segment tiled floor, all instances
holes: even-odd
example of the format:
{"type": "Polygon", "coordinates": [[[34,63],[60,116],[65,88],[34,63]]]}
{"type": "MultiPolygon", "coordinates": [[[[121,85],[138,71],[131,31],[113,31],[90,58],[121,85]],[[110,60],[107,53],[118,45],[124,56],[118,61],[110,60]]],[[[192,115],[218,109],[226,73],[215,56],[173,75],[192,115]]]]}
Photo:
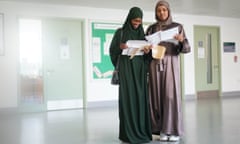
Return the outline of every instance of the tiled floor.
{"type": "MultiPolygon", "coordinates": [[[[55,111],[36,113],[21,113],[16,114],[8,113],[0,113],[0,144],[122,144],[118,139],[118,111],[117,107],[83,109],[77,110],[55,111]]],[[[183,103],[184,107],[184,114],[185,136],[178,142],[162,142],[158,141],[158,136],[153,136],[154,140],[149,144],[234,144],[239,143],[240,135],[240,96],[239,98],[217,99],[207,99],[187,101],[183,103]]]]}

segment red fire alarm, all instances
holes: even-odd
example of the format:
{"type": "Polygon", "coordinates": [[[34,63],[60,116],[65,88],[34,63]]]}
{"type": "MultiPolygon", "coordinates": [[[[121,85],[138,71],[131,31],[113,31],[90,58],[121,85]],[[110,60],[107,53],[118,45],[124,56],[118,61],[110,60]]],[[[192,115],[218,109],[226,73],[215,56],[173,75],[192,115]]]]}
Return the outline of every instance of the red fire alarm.
{"type": "Polygon", "coordinates": [[[235,64],[238,60],[238,58],[235,54],[234,59],[235,64]]]}

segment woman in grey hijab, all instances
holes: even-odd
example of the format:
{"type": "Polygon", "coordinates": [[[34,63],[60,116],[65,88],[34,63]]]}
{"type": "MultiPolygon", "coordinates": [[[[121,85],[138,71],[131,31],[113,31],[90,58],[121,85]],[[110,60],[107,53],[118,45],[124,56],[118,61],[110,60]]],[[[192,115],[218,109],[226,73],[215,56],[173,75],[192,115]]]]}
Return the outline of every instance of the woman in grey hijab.
{"type": "Polygon", "coordinates": [[[179,32],[174,37],[179,43],[174,43],[165,41],[161,41],[158,45],[166,47],[165,55],[163,59],[158,59],[152,58],[151,52],[149,55],[150,60],[149,75],[149,92],[150,108],[152,127],[152,133],[155,134],[160,135],[160,140],[167,141],[178,141],[183,133],[182,111],[181,104],[180,68],[179,53],[190,53],[190,47],[187,39],[182,25],[178,23],[172,21],[172,18],[169,3],[163,0],[161,0],[156,4],[155,11],[155,17],[157,22],[149,26],[145,35],[149,35],[159,31],[162,31],[177,27],[179,32]]]}

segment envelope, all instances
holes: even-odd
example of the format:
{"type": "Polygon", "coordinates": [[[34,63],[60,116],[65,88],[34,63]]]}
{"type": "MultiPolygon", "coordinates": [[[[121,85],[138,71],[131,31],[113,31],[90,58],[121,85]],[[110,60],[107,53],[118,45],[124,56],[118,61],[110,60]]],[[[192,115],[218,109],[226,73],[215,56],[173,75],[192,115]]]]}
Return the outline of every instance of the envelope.
{"type": "Polygon", "coordinates": [[[154,47],[153,45],[152,52],[152,57],[156,59],[163,59],[164,56],[166,51],[166,47],[159,45],[155,45],[154,47]]]}

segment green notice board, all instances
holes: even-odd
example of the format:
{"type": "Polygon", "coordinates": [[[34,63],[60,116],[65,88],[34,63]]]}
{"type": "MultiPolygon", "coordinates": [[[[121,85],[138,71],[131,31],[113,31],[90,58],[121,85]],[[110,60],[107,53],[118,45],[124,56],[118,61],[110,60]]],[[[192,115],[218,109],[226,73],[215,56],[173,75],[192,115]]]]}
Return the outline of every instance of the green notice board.
{"type": "Polygon", "coordinates": [[[92,57],[92,70],[93,79],[101,79],[110,78],[112,75],[113,68],[109,55],[109,47],[114,34],[116,30],[122,26],[122,24],[114,23],[93,22],[92,22],[91,25],[92,35],[91,39],[92,39],[91,43],[92,57]]]}

